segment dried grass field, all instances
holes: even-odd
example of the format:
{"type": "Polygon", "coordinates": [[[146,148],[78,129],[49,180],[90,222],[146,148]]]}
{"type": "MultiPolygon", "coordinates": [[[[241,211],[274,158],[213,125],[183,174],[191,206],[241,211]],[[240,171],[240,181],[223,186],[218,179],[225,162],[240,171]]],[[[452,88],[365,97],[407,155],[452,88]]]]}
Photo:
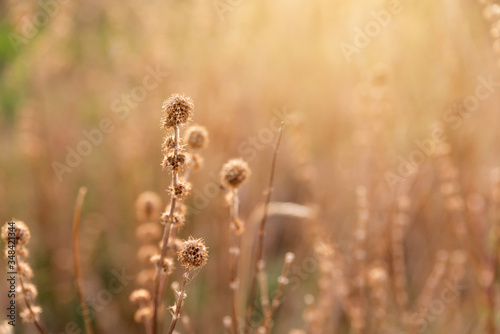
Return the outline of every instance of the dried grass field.
{"type": "Polygon", "coordinates": [[[499,1],[325,0],[163,0],[140,1],[0,0],[0,209],[1,225],[0,334],[15,333],[91,334],[95,333],[270,334],[335,334],[500,333],[500,90],[500,5],[499,1]]]}

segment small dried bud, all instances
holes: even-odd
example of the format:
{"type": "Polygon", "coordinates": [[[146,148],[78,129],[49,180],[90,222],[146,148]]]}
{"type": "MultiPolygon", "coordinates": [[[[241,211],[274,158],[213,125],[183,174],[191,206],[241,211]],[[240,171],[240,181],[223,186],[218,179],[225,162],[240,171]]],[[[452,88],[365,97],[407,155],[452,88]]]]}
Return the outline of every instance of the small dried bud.
{"type": "Polygon", "coordinates": [[[237,188],[243,183],[247,180],[251,173],[250,169],[248,165],[244,160],[240,159],[232,159],[223,165],[221,172],[221,182],[224,187],[237,188]]]}
{"type": "Polygon", "coordinates": [[[8,234],[13,232],[16,243],[16,246],[20,245],[24,245],[28,243],[31,237],[29,229],[25,223],[21,221],[17,220],[13,220],[5,223],[2,228],[1,232],[1,236],[3,240],[7,241],[11,235],[8,234]],[[13,225],[12,227],[12,223],[14,223],[13,225]]]}
{"type": "Polygon", "coordinates": [[[176,156],[173,151],[165,156],[163,161],[162,164],[163,168],[167,167],[173,172],[180,172],[184,167],[187,161],[187,156],[182,153],[178,153],[176,156]]]}
{"type": "Polygon", "coordinates": [[[177,227],[182,227],[185,223],[185,215],[181,213],[177,212],[174,212],[173,216],[169,216],[169,212],[164,212],[161,218],[161,222],[164,223],[162,224],[171,223],[177,227]]]}
{"type": "Polygon", "coordinates": [[[22,261],[17,264],[17,268],[19,276],[25,279],[31,279],[33,276],[33,272],[31,268],[28,263],[22,261]]]}
{"type": "Polygon", "coordinates": [[[178,253],[178,258],[181,263],[185,266],[189,267],[198,268],[202,266],[207,262],[208,256],[208,252],[203,239],[195,239],[191,237],[185,241],[182,248],[178,253]]]}
{"type": "Polygon", "coordinates": [[[150,258],[150,262],[156,265],[161,267],[164,273],[170,274],[173,270],[174,268],[174,264],[173,259],[164,257],[162,263],[160,263],[161,259],[161,255],[159,254],[155,254],[150,258]]]}
{"type": "Polygon", "coordinates": [[[135,204],[136,210],[136,216],[137,220],[141,222],[150,221],[155,221],[159,218],[162,203],[160,198],[157,194],[153,192],[148,191],[140,194],[135,204]]]}
{"type": "Polygon", "coordinates": [[[175,144],[175,140],[173,136],[167,136],[166,138],[165,136],[164,142],[162,146],[166,152],[167,152],[174,149],[176,145],[175,144]]]}
{"type": "Polygon", "coordinates": [[[167,130],[175,126],[187,123],[192,116],[194,110],[194,106],[193,101],[189,97],[182,95],[178,94],[174,94],[164,101],[162,108],[162,112],[163,116],[161,120],[161,127],[167,130]]]}
{"type": "Polygon", "coordinates": [[[38,306],[32,305],[31,307],[31,311],[27,308],[23,310],[20,314],[20,316],[23,322],[25,322],[29,323],[34,321],[38,319],[40,313],[41,315],[42,311],[42,308],[38,306]]]}
{"type": "Polygon", "coordinates": [[[208,132],[206,128],[202,126],[197,125],[193,125],[187,129],[185,137],[185,143],[192,149],[200,149],[205,148],[208,144],[208,132]]]}
{"type": "Polygon", "coordinates": [[[144,322],[150,319],[152,315],[152,311],[150,307],[142,307],[138,309],[134,315],[134,319],[137,323],[144,322]]]}
{"type": "Polygon", "coordinates": [[[179,180],[176,185],[175,187],[170,186],[168,191],[170,195],[174,197],[178,200],[183,200],[188,195],[191,188],[191,187],[190,183],[180,180],[179,180]]]}
{"type": "Polygon", "coordinates": [[[27,298],[32,300],[37,297],[38,293],[36,286],[30,283],[24,283],[23,285],[24,289],[22,293],[23,293],[27,298]]]}
{"type": "Polygon", "coordinates": [[[131,302],[135,304],[143,302],[147,302],[151,300],[151,296],[149,291],[145,289],[137,289],[132,292],[129,299],[130,299],[131,302]]]}

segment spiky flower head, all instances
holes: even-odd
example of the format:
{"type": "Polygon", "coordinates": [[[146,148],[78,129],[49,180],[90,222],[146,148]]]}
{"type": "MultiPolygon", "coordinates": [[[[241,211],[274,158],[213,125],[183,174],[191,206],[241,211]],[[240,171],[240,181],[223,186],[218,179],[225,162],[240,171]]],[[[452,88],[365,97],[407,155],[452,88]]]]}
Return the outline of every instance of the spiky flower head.
{"type": "Polygon", "coordinates": [[[191,186],[189,182],[184,182],[186,181],[179,180],[175,186],[175,187],[170,186],[168,191],[170,195],[174,197],[178,200],[183,200],[189,193],[191,189],[191,186]]]}
{"type": "Polygon", "coordinates": [[[174,154],[174,152],[165,155],[162,164],[163,168],[168,167],[171,171],[176,173],[181,171],[184,167],[187,161],[187,157],[186,155],[182,153],[174,154]]]}
{"type": "Polygon", "coordinates": [[[173,127],[187,123],[192,116],[194,111],[194,105],[192,99],[184,95],[176,94],[172,94],[168,99],[164,101],[162,108],[162,114],[161,125],[164,129],[168,130],[173,127]]]}
{"type": "Polygon", "coordinates": [[[208,136],[208,132],[206,128],[202,126],[197,125],[193,125],[187,129],[185,137],[185,142],[190,148],[195,149],[200,149],[205,148],[208,144],[209,139],[208,136]]]}
{"type": "Polygon", "coordinates": [[[1,236],[3,240],[7,241],[11,237],[13,232],[16,243],[16,247],[18,245],[24,245],[28,243],[31,237],[29,229],[25,223],[21,221],[17,220],[6,222],[3,226],[1,230],[1,236]]]}
{"type": "Polygon", "coordinates": [[[202,238],[198,239],[194,239],[193,237],[189,237],[189,239],[184,242],[182,247],[178,253],[178,259],[184,266],[192,268],[198,268],[202,266],[207,262],[208,256],[208,251],[202,238]]]}
{"type": "Polygon", "coordinates": [[[244,160],[240,159],[232,159],[225,163],[222,168],[221,173],[221,182],[224,187],[234,188],[238,188],[242,184],[247,181],[247,180],[251,174],[251,171],[248,165],[244,160]]]}

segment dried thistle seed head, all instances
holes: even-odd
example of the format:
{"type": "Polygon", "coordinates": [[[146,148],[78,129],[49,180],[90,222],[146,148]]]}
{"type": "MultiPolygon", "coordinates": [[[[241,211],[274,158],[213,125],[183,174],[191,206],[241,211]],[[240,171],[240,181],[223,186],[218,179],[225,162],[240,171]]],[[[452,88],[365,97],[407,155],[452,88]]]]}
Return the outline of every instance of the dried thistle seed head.
{"type": "Polygon", "coordinates": [[[184,124],[188,122],[192,116],[194,111],[194,105],[192,99],[184,95],[174,94],[163,102],[162,111],[161,127],[167,130],[173,127],[184,124]]]}
{"type": "Polygon", "coordinates": [[[165,151],[167,152],[174,149],[176,145],[175,144],[175,140],[173,136],[170,135],[165,137],[164,142],[162,146],[165,151]]]}
{"type": "Polygon", "coordinates": [[[205,148],[208,144],[209,139],[208,136],[208,132],[206,128],[202,126],[197,125],[193,125],[187,129],[185,137],[185,143],[192,149],[201,149],[205,148]]]}
{"type": "Polygon", "coordinates": [[[183,200],[188,195],[191,188],[191,187],[190,183],[181,180],[180,179],[175,187],[170,186],[168,191],[170,195],[174,197],[178,200],[183,200]]]}
{"type": "Polygon", "coordinates": [[[247,162],[241,159],[232,159],[223,165],[221,172],[221,182],[224,187],[237,188],[247,180],[251,174],[251,172],[247,162]]]}
{"type": "Polygon", "coordinates": [[[7,241],[9,238],[9,233],[14,233],[14,237],[16,241],[16,246],[20,245],[24,245],[28,243],[30,239],[31,235],[29,229],[25,223],[21,221],[17,220],[13,220],[5,223],[2,228],[1,232],[1,236],[3,240],[7,241]],[[13,226],[12,226],[11,222],[14,222],[13,226]]]}
{"type": "Polygon", "coordinates": [[[27,308],[23,310],[20,314],[20,316],[23,322],[29,323],[38,320],[39,316],[42,312],[42,308],[38,306],[32,305],[31,307],[31,311],[27,308]]]}
{"type": "Polygon", "coordinates": [[[25,279],[31,279],[33,276],[33,272],[31,268],[28,263],[21,261],[17,264],[17,269],[19,276],[25,279]]]}
{"type": "Polygon", "coordinates": [[[147,191],[140,194],[136,201],[135,205],[136,209],[136,217],[138,221],[142,222],[149,221],[153,221],[157,220],[160,214],[162,203],[160,197],[154,192],[147,191]]]}
{"type": "Polygon", "coordinates": [[[180,172],[184,167],[187,161],[187,156],[183,153],[179,153],[175,156],[174,152],[170,152],[169,154],[165,155],[162,163],[162,167],[164,168],[168,168],[173,172],[180,172]]]}
{"type": "Polygon", "coordinates": [[[183,213],[178,212],[174,212],[173,216],[170,216],[169,212],[165,212],[162,214],[161,221],[162,224],[171,223],[175,226],[179,228],[183,226],[185,223],[185,214],[183,213]]]}
{"type": "Polygon", "coordinates": [[[23,294],[28,298],[32,300],[37,297],[38,293],[38,291],[35,285],[30,283],[24,283],[23,286],[24,290],[23,288],[22,294],[23,294]]]}
{"type": "Polygon", "coordinates": [[[153,313],[150,307],[142,307],[138,309],[134,315],[134,320],[138,323],[147,321],[152,317],[152,313],[153,313]]]}
{"type": "Polygon", "coordinates": [[[151,295],[149,291],[145,289],[137,289],[132,292],[129,299],[130,299],[131,303],[135,303],[134,304],[143,302],[147,302],[151,300],[151,295]]]}
{"type": "Polygon", "coordinates": [[[160,237],[161,233],[161,228],[159,224],[157,223],[151,222],[147,222],[149,223],[144,223],[140,225],[136,228],[136,237],[142,242],[147,243],[145,242],[150,242],[156,240],[160,237]]]}
{"type": "Polygon", "coordinates": [[[149,260],[154,254],[158,253],[158,247],[157,247],[154,245],[145,245],[141,247],[140,247],[137,253],[137,258],[140,262],[144,262],[149,260]]]}
{"type": "Polygon", "coordinates": [[[189,237],[189,239],[185,241],[182,248],[178,253],[178,259],[184,266],[194,268],[198,268],[202,266],[207,262],[208,256],[208,252],[203,239],[194,239],[193,237],[189,237]]]}

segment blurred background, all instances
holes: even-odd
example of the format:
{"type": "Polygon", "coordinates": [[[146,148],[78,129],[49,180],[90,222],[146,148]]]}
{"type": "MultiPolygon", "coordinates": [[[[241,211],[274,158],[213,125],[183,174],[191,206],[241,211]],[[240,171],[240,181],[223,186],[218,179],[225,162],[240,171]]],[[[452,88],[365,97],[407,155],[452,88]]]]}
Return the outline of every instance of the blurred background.
{"type": "MultiPolygon", "coordinates": [[[[159,126],[162,101],[175,92],[190,96],[196,105],[194,123],[204,125],[210,133],[210,146],[202,152],[205,162],[201,170],[192,174],[193,194],[187,199],[188,221],[178,235],[203,237],[210,249],[210,261],[189,284],[185,309],[198,333],[223,333],[222,317],[230,313],[228,281],[229,213],[217,176],[223,163],[237,156],[247,160],[254,174],[241,191],[241,217],[247,224],[243,252],[249,254],[268,182],[277,124],[286,122],[277,165],[273,201],[299,204],[307,213],[273,216],[269,220],[264,251],[271,291],[275,291],[286,251],[296,255],[293,289],[289,289],[275,319],[274,334],[299,329],[312,333],[402,333],[408,321],[401,319],[414,314],[418,333],[483,333],[495,323],[496,234],[491,232],[498,217],[498,193],[492,192],[491,172],[500,164],[498,152],[500,85],[498,68],[500,7],[490,1],[402,1],[194,0],[137,1],[5,0],[0,2],[0,216],[5,221],[15,217],[27,223],[32,232],[29,261],[34,270],[43,320],[53,333],[74,333],[65,327],[71,321],[84,331],[74,282],[71,233],[75,199],[80,185],[89,188],[83,209],[81,246],[85,287],[95,313],[94,325],[102,333],[141,333],[143,328],[134,322],[135,307],[127,300],[136,282],[127,278],[120,293],[102,294],[118,271],[136,277],[138,269],[134,200],[144,191],[156,191],[166,205],[171,174],[161,169],[163,132],[159,126]],[[465,286],[455,300],[438,310],[427,304],[444,289],[449,274],[465,286]],[[318,261],[318,245],[326,245],[337,254],[332,262],[343,278],[338,286],[331,268],[318,261]],[[408,302],[398,302],[398,265],[403,263],[408,302]],[[382,270],[384,287],[369,285],[375,267],[382,270]],[[434,286],[427,280],[444,261],[446,269],[434,286]],[[405,251],[402,258],[397,256],[398,246],[405,251]],[[382,313],[373,312],[380,301],[382,313]]],[[[4,278],[0,282],[0,307],[5,310],[7,289],[4,278]]],[[[18,325],[15,333],[36,333],[32,324],[18,325]]],[[[248,262],[242,261],[242,277],[248,277],[248,262]]],[[[173,294],[168,289],[165,301],[173,304],[173,294]]]]}

